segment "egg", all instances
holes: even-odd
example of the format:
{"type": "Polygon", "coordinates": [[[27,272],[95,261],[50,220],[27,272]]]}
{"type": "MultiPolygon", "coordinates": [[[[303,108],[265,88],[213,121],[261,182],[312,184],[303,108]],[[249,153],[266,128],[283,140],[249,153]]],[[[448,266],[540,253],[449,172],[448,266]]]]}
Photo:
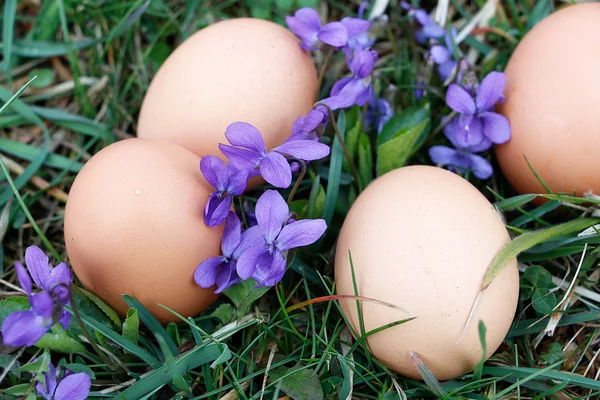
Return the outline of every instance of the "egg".
{"type": "Polygon", "coordinates": [[[563,192],[580,196],[587,192],[600,193],[600,111],[600,3],[584,3],[566,7],[548,16],[527,33],[513,53],[505,70],[507,82],[505,93],[505,102],[497,109],[511,121],[512,137],[508,143],[496,146],[495,150],[500,167],[510,184],[520,193],[548,193],[528,167],[525,158],[553,192],[563,192]]]}
{"type": "Polygon", "coordinates": [[[315,66],[309,54],[300,48],[299,39],[282,26],[266,20],[247,18],[237,18],[213,24],[197,32],[181,44],[168,58],[154,77],[144,98],[139,116],[137,134],[141,138],[167,139],[185,147],[201,157],[209,154],[225,159],[218,149],[218,143],[227,143],[224,133],[229,124],[239,121],[247,122],[257,127],[264,137],[266,148],[270,149],[284,142],[291,133],[292,124],[300,116],[311,110],[317,95],[317,75],[315,66]]]}
{"type": "MultiPolygon", "coordinates": [[[[487,330],[487,357],[491,356],[503,341],[515,314],[519,289],[519,279],[516,259],[508,265],[485,292],[463,338],[464,327],[487,268],[497,254],[510,240],[503,223],[494,208],[476,188],[456,174],[431,166],[409,166],[386,173],[371,183],[359,196],[348,212],[338,239],[335,262],[335,281],[338,295],[355,295],[350,260],[351,255],[358,295],[383,302],[388,305],[366,300],[361,301],[365,333],[399,320],[416,317],[412,320],[368,336],[368,346],[374,356],[391,369],[409,378],[420,379],[419,373],[410,361],[409,352],[414,351],[439,380],[454,378],[472,370],[483,355],[478,333],[479,320],[483,320],[487,330]]],[[[343,298],[340,302],[343,312],[356,332],[361,333],[355,299],[343,298]]]]}
{"type": "Polygon", "coordinates": [[[77,276],[83,285],[124,316],[128,308],[121,295],[127,294],[136,298],[161,322],[178,321],[177,317],[159,305],[163,305],[186,317],[195,316],[216,300],[215,289],[202,289],[193,281],[193,273],[198,264],[207,258],[220,255],[222,227],[208,228],[203,221],[203,210],[211,190],[199,171],[199,157],[174,143],[158,140],[134,138],[113,143],[95,154],[84,166],[77,176],[70,190],[64,218],[64,231],[67,254],[77,276]]]}

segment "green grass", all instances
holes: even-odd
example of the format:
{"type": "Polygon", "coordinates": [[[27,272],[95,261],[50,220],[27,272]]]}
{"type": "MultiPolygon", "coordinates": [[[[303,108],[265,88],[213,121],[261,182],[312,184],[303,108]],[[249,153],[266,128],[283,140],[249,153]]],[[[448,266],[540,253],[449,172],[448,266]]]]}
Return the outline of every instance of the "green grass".
{"type": "MultiPolygon", "coordinates": [[[[499,350],[473,373],[440,383],[417,358],[413,359],[426,379],[419,382],[394,374],[369,353],[365,338],[378,332],[349,329],[337,301],[320,299],[335,294],[333,268],[335,240],[351,203],[366,184],[376,177],[377,157],[392,157],[384,165],[431,164],[426,149],[445,140],[440,133],[440,118],[450,112],[443,100],[445,89],[436,77],[430,82],[431,90],[423,103],[413,97],[417,75],[423,66],[423,49],[412,40],[412,27],[404,11],[393,0],[387,9],[389,24],[379,34],[376,48],[381,52],[374,87],[391,101],[396,115],[385,133],[400,146],[408,144],[419,151],[410,152],[404,147],[379,149],[373,131],[361,125],[358,108],[335,113],[340,138],[329,127],[326,134],[333,152],[325,162],[311,164],[291,206],[299,214],[325,218],[330,226],[324,238],[306,250],[298,251],[285,278],[276,288],[223,296],[203,314],[163,326],[133,297],[125,296],[126,303],[138,310],[120,318],[93,296],[77,290],[73,298],[85,330],[74,322],[67,331],[56,329],[45,343],[52,353],[33,347],[23,351],[0,346],[0,366],[12,368],[2,375],[0,399],[32,398],[31,371],[41,371],[49,360],[84,366],[93,375],[92,398],[145,399],[276,399],[287,395],[296,399],[351,398],[396,400],[405,398],[488,399],[598,398],[600,394],[598,348],[599,293],[596,267],[600,241],[597,234],[581,238],[555,227],[595,211],[600,202],[552,194],[544,205],[532,206],[533,195],[517,195],[498,171],[489,182],[467,177],[503,212],[508,229],[516,235],[547,227],[552,234],[523,236],[512,248],[528,271],[521,278],[521,297],[513,326],[499,350]],[[587,289],[578,300],[561,309],[563,315],[553,336],[535,340],[548,324],[548,312],[565,296],[565,289],[555,290],[556,278],[570,283],[583,256],[576,287],[587,289]],[[357,183],[339,138],[344,140],[360,178],[357,183]],[[306,306],[288,311],[292,305],[304,302],[306,306]]],[[[13,297],[17,280],[13,266],[28,245],[38,245],[57,260],[67,258],[62,232],[65,202],[31,182],[32,176],[46,180],[52,187],[67,193],[79,169],[94,153],[118,140],[135,136],[138,111],[152,76],[175,46],[213,21],[237,16],[253,16],[281,22],[300,5],[320,5],[318,1],[255,0],[210,2],[193,0],[5,1],[2,7],[2,61],[0,65],[0,103],[4,104],[36,74],[39,78],[0,114],[0,153],[15,163],[3,163],[0,178],[0,234],[0,295],[0,318],[27,307],[21,297],[13,297]],[[72,89],[60,90],[61,84],[73,80],[72,89]]],[[[482,38],[468,37],[460,50],[475,49],[478,53],[476,72],[481,76],[492,70],[503,70],[516,44],[505,37],[520,39],[537,22],[561,3],[557,1],[512,0],[504,2],[489,24],[509,35],[487,34],[482,38]]],[[[483,7],[484,0],[465,2],[451,0],[449,20],[463,26],[483,7]]],[[[333,57],[322,86],[323,98],[344,69],[345,59],[339,54],[333,57]]],[[[359,1],[327,1],[330,19],[356,14],[359,1]]],[[[253,203],[260,192],[245,195],[253,203]]],[[[435,4],[424,2],[430,10],[435,4]]]]}

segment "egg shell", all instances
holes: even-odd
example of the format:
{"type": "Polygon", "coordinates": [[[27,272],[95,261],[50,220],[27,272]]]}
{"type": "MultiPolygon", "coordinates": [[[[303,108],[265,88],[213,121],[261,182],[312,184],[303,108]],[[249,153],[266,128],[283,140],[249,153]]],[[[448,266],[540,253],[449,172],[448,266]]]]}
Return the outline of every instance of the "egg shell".
{"type": "Polygon", "coordinates": [[[581,196],[586,192],[600,193],[600,105],[600,3],[583,3],[564,8],[550,15],[535,26],[522,40],[513,53],[505,70],[507,82],[505,93],[505,102],[498,107],[498,111],[507,117],[511,124],[512,138],[508,143],[495,147],[499,164],[508,181],[519,193],[547,193],[526,164],[525,157],[553,192],[564,192],[581,196]]]}
{"type": "Polygon", "coordinates": [[[184,148],[166,141],[133,138],[114,143],[94,155],[84,166],[73,183],[66,206],[64,226],[66,249],[73,269],[83,285],[102,299],[122,315],[126,314],[128,307],[121,296],[125,293],[136,298],[161,322],[178,321],[177,317],[157,304],[162,304],[186,317],[195,316],[216,300],[215,289],[202,289],[194,283],[193,274],[197,265],[204,260],[220,254],[220,243],[223,227],[208,228],[203,221],[203,210],[211,190],[199,171],[199,158],[184,148]]]}
{"type": "Polygon", "coordinates": [[[182,145],[201,157],[209,154],[225,159],[218,149],[218,143],[227,143],[224,133],[229,124],[239,121],[251,123],[259,129],[269,150],[284,142],[291,133],[292,124],[300,116],[311,110],[317,95],[317,75],[315,66],[309,54],[300,48],[298,38],[285,28],[272,22],[254,18],[238,18],[215,23],[197,32],[181,44],[168,58],[154,77],[143,101],[138,122],[138,137],[166,139],[182,145]]]}
{"type": "MultiPolygon", "coordinates": [[[[458,342],[486,270],[495,256],[509,241],[509,236],[498,214],[484,196],[466,180],[448,171],[428,166],[411,166],[391,171],[372,182],[358,197],[347,215],[338,240],[335,263],[335,280],[338,295],[354,295],[349,252],[351,253],[359,295],[401,307],[404,311],[368,301],[361,301],[365,332],[412,316],[416,319],[369,336],[368,345],[373,355],[392,370],[410,378],[422,379],[409,358],[409,351],[415,351],[438,379],[445,380],[459,376],[471,370],[481,360],[482,351],[478,334],[479,320],[483,320],[487,329],[487,357],[491,356],[503,341],[513,319],[518,299],[519,279],[516,259],[511,261],[486,291],[464,337],[458,342]]],[[[340,302],[344,314],[359,334],[360,329],[355,300],[343,298],[340,302]]]]}

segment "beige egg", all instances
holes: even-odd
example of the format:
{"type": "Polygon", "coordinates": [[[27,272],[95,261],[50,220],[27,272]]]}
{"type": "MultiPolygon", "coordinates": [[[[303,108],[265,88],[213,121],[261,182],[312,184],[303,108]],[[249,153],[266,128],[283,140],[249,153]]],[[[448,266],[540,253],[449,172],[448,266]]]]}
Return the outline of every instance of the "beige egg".
{"type": "Polygon", "coordinates": [[[506,101],[499,106],[499,111],[509,119],[512,130],[512,139],[507,143],[496,147],[496,154],[503,173],[515,189],[521,193],[548,193],[531,171],[525,158],[553,192],[564,192],[581,196],[588,191],[600,195],[600,85],[600,2],[567,6],[544,19],[526,34],[513,53],[505,70],[507,82],[505,93],[506,101]]]}
{"type": "MultiPolygon", "coordinates": [[[[359,295],[391,304],[406,311],[368,301],[361,301],[365,332],[414,315],[416,319],[374,334],[368,338],[368,345],[373,355],[391,369],[407,377],[421,379],[409,358],[409,351],[415,351],[439,380],[447,380],[471,371],[483,356],[478,333],[479,320],[483,320],[487,328],[487,357],[491,356],[503,341],[514,316],[518,299],[519,279],[516,259],[512,261],[494,281],[485,293],[464,337],[459,340],[486,269],[495,256],[510,240],[503,223],[493,207],[477,189],[458,175],[439,168],[424,166],[410,166],[392,171],[373,181],[359,196],[349,211],[339,236],[335,262],[335,280],[338,295],[354,295],[349,253],[351,253],[359,295]]],[[[355,300],[340,300],[344,313],[356,331],[361,333],[355,300]]]]}
{"type": "Polygon", "coordinates": [[[182,145],[201,157],[210,154],[225,159],[218,149],[218,143],[227,143],[224,134],[226,127],[233,122],[242,121],[255,125],[263,135],[268,150],[284,142],[291,133],[292,123],[300,116],[310,111],[317,97],[317,75],[315,66],[309,54],[300,48],[298,38],[285,28],[270,21],[248,18],[238,18],[215,23],[199,31],[182,43],[168,58],[154,77],[143,101],[138,122],[138,137],[165,139],[182,145]]]}
{"type": "Polygon", "coordinates": [[[199,170],[199,158],[187,150],[170,142],[137,138],[117,142],[101,150],[86,163],[73,183],[66,206],[64,226],[66,247],[70,262],[82,284],[123,315],[127,312],[128,307],[121,296],[125,293],[136,298],[162,322],[177,321],[177,317],[159,305],[164,305],[186,317],[195,316],[217,299],[213,289],[202,289],[193,281],[193,274],[197,265],[207,258],[219,255],[222,227],[208,228],[203,221],[203,209],[211,191],[199,170]]]}

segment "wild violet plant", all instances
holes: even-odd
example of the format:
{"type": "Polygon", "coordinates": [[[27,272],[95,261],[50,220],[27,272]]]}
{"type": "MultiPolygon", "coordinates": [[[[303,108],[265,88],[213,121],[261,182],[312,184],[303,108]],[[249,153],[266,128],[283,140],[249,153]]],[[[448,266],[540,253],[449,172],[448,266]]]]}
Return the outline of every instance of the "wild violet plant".
{"type": "Polygon", "coordinates": [[[50,362],[48,372],[43,372],[43,382],[40,378],[35,386],[38,393],[46,400],[84,400],[89,396],[91,387],[91,381],[89,376],[84,372],[75,373],[67,368],[63,371],[61,367],[57,368],[50,362]]]}

